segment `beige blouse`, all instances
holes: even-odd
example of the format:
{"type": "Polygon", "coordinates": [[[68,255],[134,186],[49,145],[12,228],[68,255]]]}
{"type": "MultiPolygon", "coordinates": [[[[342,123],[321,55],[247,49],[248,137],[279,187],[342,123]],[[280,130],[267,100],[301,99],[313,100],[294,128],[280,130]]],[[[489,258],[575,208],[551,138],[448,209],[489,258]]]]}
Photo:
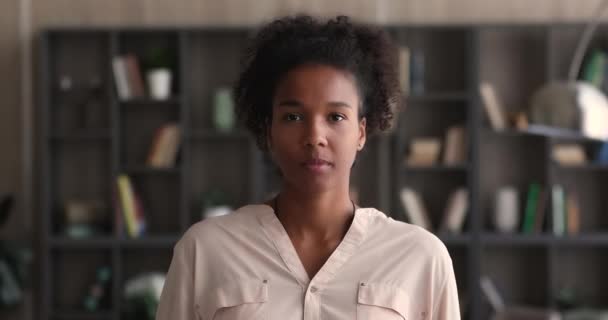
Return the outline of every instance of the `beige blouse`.
{"type": "Polygon", "coordinates": [[[397,221],[372,208],[359,208],[345,237],[313,279],[309,278],[285,230],[269,205],[249,205],[236,210],[233,214],[204,220],[192,226],[176,245],[156,316],[157,320],[197,319],[202,320],[293,320],[394,319],[421,320],[425,319],[458,320],[460,316],[457,289],[451,259],[446,248],[438,238],[420,227],[397,221]]]}

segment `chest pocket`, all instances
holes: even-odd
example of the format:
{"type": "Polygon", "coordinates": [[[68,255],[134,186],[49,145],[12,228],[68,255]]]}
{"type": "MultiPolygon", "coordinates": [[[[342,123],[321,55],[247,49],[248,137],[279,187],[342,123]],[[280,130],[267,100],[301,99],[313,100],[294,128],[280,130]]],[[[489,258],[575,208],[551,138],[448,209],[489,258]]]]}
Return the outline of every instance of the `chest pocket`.
{"type": "Polygon", "coordinates": [[[201,318],[204,320],[238,320],[242,319],[253,320],[263,320],[267,319],[264,306],[268,299],[268,284],[259,279],[252,281],[245,281],[226,284],[217,288],[212,296],[212,300],[205,304],[209,306],[208,310],[202,310],[201,318]]]}
{"type": "Polygon", "coordinates": [[[370,320],[374,319],[393,320],[413,320],[408,316],[409,302],[409,297],[401,288],[382,283],[360,283],[358,291],[357,304],[357,320],[370,320]]]}

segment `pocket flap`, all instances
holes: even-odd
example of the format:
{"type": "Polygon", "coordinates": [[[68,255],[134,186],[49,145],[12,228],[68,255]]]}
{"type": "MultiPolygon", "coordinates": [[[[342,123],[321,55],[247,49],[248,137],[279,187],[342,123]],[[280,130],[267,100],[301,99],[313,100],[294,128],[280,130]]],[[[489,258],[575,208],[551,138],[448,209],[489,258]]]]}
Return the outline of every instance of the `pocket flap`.
{"type": "Polygon", "coordinates": [[[405,319],[407,319],[406,315],[409,305],[409,298],[403,289],[397,286],[383,283],[374,283],[362,282],[359,284],[358,297],[358,303],[362,304],[375,306],[390,309],[398,313],[405,319]]]}
{"type": "Polygon", "coordinates": [[[267,301],[268,297],[268,291],[267,284],[260,280],[253,281],[241,281],[227,284],[217,288],[215,296],[215,304],[217,308],[222,308],[235,306],[248,303],[262,303],[267,301]]]}

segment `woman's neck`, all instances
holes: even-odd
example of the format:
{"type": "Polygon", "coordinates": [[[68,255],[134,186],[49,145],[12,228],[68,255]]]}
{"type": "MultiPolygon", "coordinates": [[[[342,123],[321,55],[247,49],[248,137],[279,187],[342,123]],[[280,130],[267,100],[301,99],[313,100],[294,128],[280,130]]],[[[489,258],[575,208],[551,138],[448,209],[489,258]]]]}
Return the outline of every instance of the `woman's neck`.
{"type": "Polygon", "coordinates": [[[351,201],[348,190],[331,191],[320,193],[310,194],[289,188],[284,188],[272,203],[278,218],[280,220],[290,237],[303,240],[322,241],[334,241],[341,240],[349,228],[354,216],[354,203],[351,201]]]}

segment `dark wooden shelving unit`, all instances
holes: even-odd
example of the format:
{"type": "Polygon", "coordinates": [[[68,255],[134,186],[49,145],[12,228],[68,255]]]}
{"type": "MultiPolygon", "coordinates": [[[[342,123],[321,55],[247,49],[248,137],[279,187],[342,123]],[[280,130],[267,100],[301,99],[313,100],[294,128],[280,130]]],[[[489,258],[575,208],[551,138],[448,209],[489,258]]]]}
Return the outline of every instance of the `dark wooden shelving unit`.
{"type": "MultiPolygon", "coordinates": [[[[41,220],[41,319],[122,319],[124,282],[140,272],[167,271],[174,245],[185,230],[201,219],[200,201],[202,193],[218,188],[226,192],[234,207],[263,201],[281,185],[275,169],[266,156],[257,150],[254,139],[241,127],[229,132],[217,131],[212,124],[212,99],[215,88],[231,86],[239,72],[239,57],[253,28],[112,28],[81,30],[62,28],[46,30],[40,36],[40,90],[41,220]],[[118,54],[133,53],[140,56],[153,46],[165,46],[173,52],[173,70],[175,82],[170,99],[161,101],[143,98],[120,102],[116,93],[110,60],[118,54]],[[105,217],[111,227],[107,233],[84,239],[68,238],[63,232],[61,204],[72,196],[101,200],[109,206],[105,217]],[[115,227],[112,194],[116,175],[129,174],[145,205],[149,231],[142,238],[130,239],[115,227]],[[171,168],[150,168],[144,162],[155,129],[170,120],[178,123],[182,131],[179,161],[171,168]],[[82,311],[82,289],[93,279],[96,267],[108,264],[112,269],[111,303],[97,313],[82,311]],[[81,126],[82,115],[59,88],[58,81],[68,75],[75,91],[91,90],[87,83],[99,80],[92,126],[81,126]]],[[[594,145],[600,142],[578,136],[559,136],[509,130],[498,132],[490,131],[477,90],[480,81],[492,81],[511,112],[523,110],[531,93],[546,81],[562,78],[582,25],[389,26],[385,27],[399,44],[425,53],[424,92],[411,92],[406,98],[407,105],[392,132],[370,137],[355,164],[352,182],[359,190],[359,205],[378,208],[395,219],[406,220],[398,193],[406,185],[422,193],[435,226],[440,222],[448,195],[459,186],[468,188],[470,206],[462,234],[436,233],[451,253],[466,319],[477,320],[490,318],[489,307],[479,288],[480,275],[490,275],[510,303],[546,307],[557,307],[556,294],[560,288],[575,288],[595,306],[608,306],[608,281],[597,281],[608,266],[608,218],[603,215],[608,209],[608,200],[601,192],[608,189],[608,167],[593,164],[571,167],[558,166],[549,158],[552,144],[563,141],[594,145]],[[585,191],[581,235],[556,237],[547,230],[537,234],[499,234],[491,227],[492,197],[500,186],[513,185],[523,192],[530,182],[552,185],[558,183],[585,191]],[[443,138],[446,127],[460,124],[467,129],[467,161],[461,165],[404,166],[404,153],[411,138],[422,135],[443,138]],[[580,283],[571,273],[585,273],[580,283]]]]}

